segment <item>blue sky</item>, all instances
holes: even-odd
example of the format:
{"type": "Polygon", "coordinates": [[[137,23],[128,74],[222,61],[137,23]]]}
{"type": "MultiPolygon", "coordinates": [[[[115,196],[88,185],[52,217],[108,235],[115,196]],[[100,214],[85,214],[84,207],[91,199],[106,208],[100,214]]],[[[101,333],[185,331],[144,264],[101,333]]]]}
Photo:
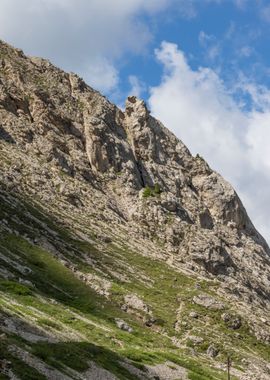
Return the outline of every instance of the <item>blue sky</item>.
{"type": "MultiPolygon", "coordinates": [[[[164,40],[174,43],[184,52],[192,69],[197,69],[201,66],[209,67],[216,71],[223,80],[227,82],[228,88],[232,88],[232,84],[239,80],[239,75],[243,74],[252,80],[265,85],[270,85],[269,65],[270,55],[269,45],[270,41],[270,3],[253,0],[241,2],[227,0],[223,1],[195,1],[191,13],[183,14],[177,10],[177,6],[171,8],[167,11],[155,17],[142,17],[145,23],[151,26],[153,32],[152,40],[144,54],[129,56],[123,67],[120,62],[121,72],[121,87],[129,92],[128,76],[132,73],[142,80],[146,85],[142,93],[146,98],[148,86],[156,85],[160,79],[162,69],[155,59],[154,49],[164,40]]],[[[248,107],[250,106],[250,95],[236,91],[235,96],[243,95],[248,107]]]]}
{"type": "Polygon", "coordinates": [[[65,70],[79,73],[88,83],[105,94],[112,101],[123,107],[125,99],[129,94],[135,94],[145,99],[154,115],[186,143],[193,154],[199,153],[236,188],[257,228],[270,241],[269,217],[270,209],[270,58],[270,0],[91,0],[0,0],[0,38],[22,49],[28,54],[47,58],[65,70]]]}

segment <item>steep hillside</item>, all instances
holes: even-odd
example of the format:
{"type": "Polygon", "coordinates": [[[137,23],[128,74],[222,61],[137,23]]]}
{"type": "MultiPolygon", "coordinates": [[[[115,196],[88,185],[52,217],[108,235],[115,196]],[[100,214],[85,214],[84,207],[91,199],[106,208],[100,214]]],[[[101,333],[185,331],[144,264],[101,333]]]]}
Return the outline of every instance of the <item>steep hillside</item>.
{"type": "Polygon", "coordinates": [[[232,379],[270,379],[270,373],[270,251],[265,241],[255,229],[234,189],[199,156],[193,157],[183,143],[150,114],[144,102],[134,97],[128,97],[124,113],[74,74],[67,74],[40,58],[27,57],[19,50],[0,41],[0,232],[0,378],[7,379],[194,379],[227,379],[227,359],[232,359],[232,379]]]}

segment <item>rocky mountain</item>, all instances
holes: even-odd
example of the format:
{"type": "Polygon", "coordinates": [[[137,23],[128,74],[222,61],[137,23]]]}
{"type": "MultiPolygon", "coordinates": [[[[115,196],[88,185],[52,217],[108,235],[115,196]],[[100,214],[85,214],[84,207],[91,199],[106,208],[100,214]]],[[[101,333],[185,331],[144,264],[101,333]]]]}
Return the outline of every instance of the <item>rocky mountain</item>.
{"type": "Polygon", "coordinates": [[[22,51],[0,42],[0,285],[0,379],[105,379],[203,379],[227,379],[228,359],[232,379],[270,379],[270,253],[268,245],[256,230],[235,190],[199,156],[193,157],[185,145],[151,115],[144,102],[132,96],[127,99],[125,111],[120,110],[76,75],[63,72],[44,59],[25,56],[22,51]]]}

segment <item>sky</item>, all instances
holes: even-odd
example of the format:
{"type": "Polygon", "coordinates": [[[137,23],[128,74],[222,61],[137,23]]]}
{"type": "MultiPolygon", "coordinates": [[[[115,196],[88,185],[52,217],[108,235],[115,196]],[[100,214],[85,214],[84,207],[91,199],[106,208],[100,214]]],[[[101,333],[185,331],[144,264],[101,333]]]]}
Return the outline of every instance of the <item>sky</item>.
{"type": "Polygon", "coordinates": [[[234,187],[240,196],[254,224],[270,243],[269,217],[270,213],[270,6],[270,0],[0,0],[0,38],[23,50],[26,54],[44,57],[65,70],[78,73],[90,85],[99,90],[120,107],[124,106],[125,98],[131,94],[137,95],[146,101],[153,115],[158,118],[183,141],[194,155],[198,153],[206,159],[213,169],[222,174],[234,187]]]}

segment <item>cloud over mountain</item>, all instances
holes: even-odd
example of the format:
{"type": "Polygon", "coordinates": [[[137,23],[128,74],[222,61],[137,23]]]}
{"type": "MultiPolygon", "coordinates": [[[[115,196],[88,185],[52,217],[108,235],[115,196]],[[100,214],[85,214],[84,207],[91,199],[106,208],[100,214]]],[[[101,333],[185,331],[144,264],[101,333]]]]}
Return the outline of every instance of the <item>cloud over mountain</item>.
{"type": "Polygon", "coordinates": [[[163,66],[163,76],[159,85],[151,88],[149,101],[153,114],[163,121],[169,128],[189,146],[194,154],[198,153],[204,156],[213,167],[233,183],[241,196],[256,225],[269,241],[270,234],[267,228],[270,209],[268,201],[270,182],[269,170],[270,166],[270,160],[268,152],[270,133],[270,92],[266,88],[250,83],[246,83],[244,78],[239,84],[243,92],[248,93],[252,100],[252,106],[250,111],[243,110],[228,90],[219,76],[212,69],[200,67],[197,71],[191,68],[183,52],[174,44],[164,41],[156,52],[156,57],[163,66]]]}

